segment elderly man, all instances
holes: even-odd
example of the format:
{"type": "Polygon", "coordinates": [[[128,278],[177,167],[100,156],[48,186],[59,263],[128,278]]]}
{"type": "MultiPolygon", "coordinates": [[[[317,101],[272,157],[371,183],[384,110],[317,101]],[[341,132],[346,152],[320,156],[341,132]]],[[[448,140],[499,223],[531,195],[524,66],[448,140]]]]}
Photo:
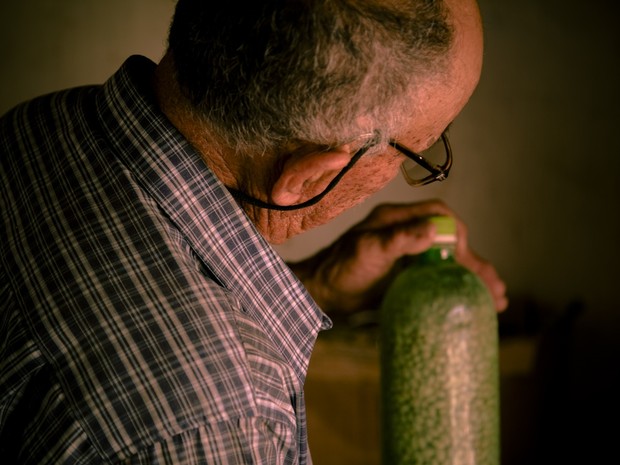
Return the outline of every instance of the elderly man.
{"type": "MultiPolygon", "coordinates": [[[[4,115],[0,125],[2,234],[0,282],[0,453],[5,463],[309,464],[302,385],[317,332],[332,325],[325,312],[354,311],[375,302],[388,273],[400,257],[425,250],[434,236],[424,217],[451,212],[440,202],[381,207],[322,253],[288,267],[270,247],[330,219],[369,196],[394,178],[402,164],[435,143],[465,104],[480,78],[482,42],[479,14],[473,0],[422,1],[346,0],[238,2],[179,1],[171,29],[168,51],[158,66],[141,57],[132,57],[105,84],[65,91],[33,100],[4,115]]],[[[504,288],[492,267],[468,250],[462,225],[458,257],[485,279],[500,309],[505,307],[504,288]]],[[[413,182],[426,183],[446,176],[446,165],[413,182]]]]}

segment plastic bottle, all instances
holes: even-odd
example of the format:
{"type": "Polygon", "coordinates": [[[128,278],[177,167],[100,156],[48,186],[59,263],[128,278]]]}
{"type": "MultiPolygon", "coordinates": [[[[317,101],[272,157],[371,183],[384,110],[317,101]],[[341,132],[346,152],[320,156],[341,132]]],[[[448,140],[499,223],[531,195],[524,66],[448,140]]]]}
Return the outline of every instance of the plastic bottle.
{"type": "Polygon", "coordinates": [[[436,465],[499,465],[499,395],[497,318],[492,299],[480,278],[455,262],[456,225],[451,217],[433,217],[437,232],[435,244],[397,277],[388,290],[382,303],[380,331],[381,375],[382,463],[386,465],[413,464],[436,465]]]}

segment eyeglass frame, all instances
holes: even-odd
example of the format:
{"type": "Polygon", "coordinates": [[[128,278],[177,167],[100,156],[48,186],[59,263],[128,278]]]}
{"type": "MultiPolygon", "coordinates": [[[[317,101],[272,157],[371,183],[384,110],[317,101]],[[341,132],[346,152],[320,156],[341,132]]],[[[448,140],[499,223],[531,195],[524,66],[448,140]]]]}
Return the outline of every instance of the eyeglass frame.
{"type": "MultiPolygon", "coordinates": [[[[301,203],[292,205],[280,205],[274,204],[252,197],[245,193],[236,189],[226,186],[231,195],[238,201],[244,202],[257,207],[266,209],[282,211],[291,211],[306,208],[317,203],[335,187],[343,177],[367,151],[376,146],[381,141],[377,132],[359,137],[372,136],[363,146],[356,151],[347,165],[336,175],[322,192],[315,196],[301,203]]],[[[407,158],[418,164],[429,171],[431,174],[419,180],[414,180],[407,175],[403,165],[401,165],[401,171],[407,183],[413,187],[417,187],[429,184],[436,181],[442,181],[447,178],[452,164],[452,151],[446,130],[440,135],[446,151],[447,160],[442,166],[435,165],[426,159],[421,155],[407,148],[393,139],[388,140],[388,144],[407,158]]]]}
{"type": "Polygon", "coordinates": [[[401,171],[407,183],[414,187],[424,186],[434,182],[447,180],[453,162],[451,145],[446,130],[441,134],[441,138],[446,154],[446,161],[441,165],[437,165],[432,163],[420,154],[409,149],[395,140],[391,140],[387,143],[410,160],[421,166],[431,173],[422,179],[413,179],[407,173],[403,163],[401,166],[401,171]]]}

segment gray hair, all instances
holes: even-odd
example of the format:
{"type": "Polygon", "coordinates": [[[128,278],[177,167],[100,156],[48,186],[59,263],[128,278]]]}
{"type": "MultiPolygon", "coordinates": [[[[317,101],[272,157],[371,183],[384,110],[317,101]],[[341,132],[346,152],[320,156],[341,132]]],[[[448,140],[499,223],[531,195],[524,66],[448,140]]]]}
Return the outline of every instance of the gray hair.
{"type": "Polygon", "coordinates": [[[224,142],[240,153],[273,153],[284,143],[297,140],[332,146],[356,139],[360,134],[374,131],[386,135],[410,112],[410,97],[418,81],[443,72],[442,63],[451,44],[452,32],[442,0],[255,0],[251,2],[192,0],[179,0],[169,34],[169,46],[181,88],[196,114],[205,119],[224,142]]]}

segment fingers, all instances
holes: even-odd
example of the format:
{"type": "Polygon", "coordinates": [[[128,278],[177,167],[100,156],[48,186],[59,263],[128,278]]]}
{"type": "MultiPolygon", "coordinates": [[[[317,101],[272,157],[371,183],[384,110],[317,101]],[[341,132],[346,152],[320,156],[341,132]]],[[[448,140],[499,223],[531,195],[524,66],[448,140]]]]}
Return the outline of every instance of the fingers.
{"type": "Polygon", "coordinates": [[[445,215],[456,217],[454,213],[446,204],[439,200],[431,200],[410,204],[385,204],[375,207],[365,219],[354,228],[357,229],[376,229],[388,227],[399,224],[410,223],[413,221],[419,221],[430,216],[445,215]]]}
{"type": "Polygon", "coordinates": [[[390,228],[387,227],[379,229],[367,230],[360,234],[359,238],[360,248],[360,253],[366,254],[370,252],[380,254],[387,261],[392,263],[397,260],[406,255],[416,255],[425,251],[432,245],[435,234],[435,226],[429,222],[423,221],[416,221],[398,225],[390,228]]]}
{"type": "MultiPolygon", "coordinates": [[[[468,228],[445,203],[439,200],[430,200],[412,204],[387,204],[378,206],[356,227],[371,234],[381,238],[381,246],[377,253],[383,253],[384,266],[386,267],[405,255],[415,255],[423,252],[431,246],[434,235],[434,227],[425,220],[429,217],[439,215],[447,215],[455,218],[457,223],[457,235],[456,258],[463,265],[478,275],[486,285],[493,299],[497,310],[502,311],[507,308],[506,286],[495,269],[490,263],[478,256],[469,248],[468,237],[468,228]]],[[[369,236],[368,241],[373,239],[369,236]]]]}
{"type": "Polygon", "coordinates": [[[427,222],[411,222],[394,227],[353,229],[346,233],[329,247],[305,262],[295,265],[298,275],[324,310],[328,312],[348,312],[366,308],[374,308],[383,294],[396,262],[405,255],[416,255],[428,249],[432,244],[435,232],[435,226],[427,222]]]}
{"type": "Polygon", "coordinates": [[[392,256],[395,260],[407,255],[416,255],[422,253],[432,246],[435,236],[436,226],[428,221],[423,221],[403,226],[397,229],[388,248],[392,256]]]}
{"type": "Polygon", "coordinates": [[[508,299],[506,295],[506,287],[504,282],[499,277],[492,266],[488,266],[483,269],[479,276],[486,285],[494,301],[496,310],[500,312],[506,310],[508,303],[508,299]]]}
{"type": "Polygon", "coordinates": [[[377,207],[360,223],[349,230],[329,247],[296,266],[298,274],[324,310],[351,311],[368,306],[381,296],[398,261],[404,256],[420,254],[432,246],[436,227],[427,220],[430,216],[447,215],[457,218],[457,237],[456,260],[478,275],[488,288],[498,312],[507,308],[506,287],[493,266],[469,249],[467,228],[442,201],[433,200],[412,204],[388,204],[377,207]],[[342,308],[344,299],[348,303],[347,308],[342,308]]]}
{"type": "Polygon", "coordinates": [[[457,260],[464,266],[479,276],[486,286],[494,301],[496,310],[503,311],[507,308],[509,302],[506,293],[506,286],[504,282],[499,276],[494,266],[487,261],[478,256],[470,250],[467,249],[463,251],[457,251],[457,260]]]}
{"type": "Polygon", "coordinates": [[[393,262],[405,255],[415,255],[423,252],[431,246],[435,233],[435,226],[428,222],[427,218],[439,215],[447,215],[454,216],[453,212],[442,202],[437,200],[432,200],[411,204],[385,204],[377,207],[361,222],[352,228],[349,232],[353,240],[360,240],[364,242],[366,252],[369,248],[377,249],[385,255],[385,259],[393,262]]]}

